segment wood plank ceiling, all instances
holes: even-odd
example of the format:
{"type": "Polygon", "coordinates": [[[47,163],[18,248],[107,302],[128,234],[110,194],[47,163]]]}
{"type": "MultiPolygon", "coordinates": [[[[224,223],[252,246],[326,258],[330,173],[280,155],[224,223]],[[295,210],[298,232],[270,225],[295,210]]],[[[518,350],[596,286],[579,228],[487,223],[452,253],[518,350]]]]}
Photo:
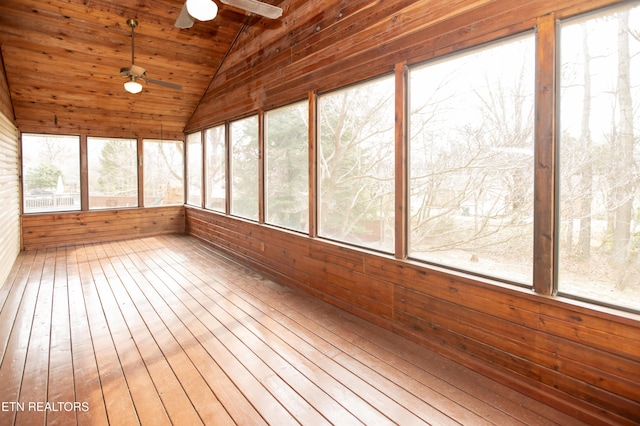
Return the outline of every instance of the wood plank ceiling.
{"type": "MultiPolygon", "coordinates": [[[[260,18],[218,2],[219,14],[213,21],[195,23],[191,29],[180,29],[173,26],[185,0],[137,0],[133,2],[114,2],[110,0],[1,0],[0,5],[0,45],[17,127],[23,132],[74,134],[116,137],[183,138],[183,130],[238,34],[245,25],[255,23],[260,18]],[[148,78],[182,85],[182,91],[143,82],[143,92],[135,95],[123,91],[124,78],[119,75],[120,68],[131,66],[131,30],[126,21],[133,17],[140,22],[135,31],[135,63],[146,69],[148,78]]],[[[278,5],[279,0],[266,1],[278,5]]]]}

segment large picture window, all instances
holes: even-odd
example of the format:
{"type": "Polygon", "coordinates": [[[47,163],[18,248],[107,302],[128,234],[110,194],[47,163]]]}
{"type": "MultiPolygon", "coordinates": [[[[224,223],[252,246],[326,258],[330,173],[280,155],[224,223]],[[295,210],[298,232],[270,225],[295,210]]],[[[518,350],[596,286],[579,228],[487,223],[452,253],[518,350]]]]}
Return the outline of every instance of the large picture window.
{"type": "Polygon", "coordinates": [[[226,198],[226,156],[225,127],[223,124],[215,127],[205,130],[206,176],[206,193],[205,208],[221,212],[225,212],[226,198]]]}
{"type": "Polygon", "coordinates": [[[409,254],[414,258],[483,275],[531,285],[533,250],[533,123],[535,54],[534,35],[527,35],[486,46],[411,69],[409,73],[409,175],[410,225],[409,254]]]}
{"type": "Polygon", "coordinates": [[[266,222],[275,225],[303,232],[308,230],[309,206],[308,193],[308,105],[306,101],[267,112],[265,116],[266,128],[265,144],[266,160],[266,222]]]}
{"type": "Polygon", "coordinates": [[[95,209],[129,207],[138,207],[137,143],[136,139],[97,138],[88,137],[87,142],[89,209],[95,209]]]}
{"type": "Polygon", "coordinates": [[[318,231],[321,236],[378,250],[389,252],[393,251],[394,239],[394,77],[387,77],[323,95],[318,98],[319,147],[318,162],[319,178],[318,231]]]}
{"type": "Polygon", "coordinates": [[[201,132],[196,132],[187,135],[186,140],[186,151],[188,164],[186,176],[187,182],[187,203],[198,207],[202,207],[202,182],[203,172],[202,157],[203,159],[202,147],[201,132]]]}
{"type": "Polygon", "coordinates": [[[231,172],[231,214],[253,220],[258,220],[259,191],[258,124],[258,117],[254,115],[231,123],[230,128],[231,172]]]}
{"type": "Polygon", "coordinates": [[[78,136],[22,134],[22,158],[24,195],[23,196],[23,209],[25,213],[80,210],[80,140],[78,136]]]}
{"type": "Polygon", "coordinates": [[[560,208],[558,288],[561,293],[640,310],[640,174],[638,170],[640,163],[640,7],[635,3],[583,18],[562,23],[560,27],[560,181],[560,208]]]}
{"type": "Polygon", "coordinates": [[[176,205],[183,204],[184,200],[184,188],[183,184],[184,166],[183,145],[183,141],[176,141],[154,140],[146,139],[143,141],[144,165],[144,203],[145,207],[167,205],[176,205]]]}

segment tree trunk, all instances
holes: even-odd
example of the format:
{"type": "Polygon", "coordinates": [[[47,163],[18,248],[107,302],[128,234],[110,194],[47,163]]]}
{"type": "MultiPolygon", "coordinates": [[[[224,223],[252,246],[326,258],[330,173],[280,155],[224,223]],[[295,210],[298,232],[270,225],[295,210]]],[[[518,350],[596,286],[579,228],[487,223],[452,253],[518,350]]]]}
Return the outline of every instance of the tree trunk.
{"type": "Polygon", "coordinates": [[[584,98],[581,121],[581,143],[585,157],[582,165],[581,176],[578,193],[580,194],[581,205],[580,206],[580,222],[578,248],[577,249],[579,257],[584,259],[589,258],[590,254],[591,238],[591,208],[593,193],[593,184],[592,157],[591,153],[592,145],[592,141],[590,129],[591,95],[591,58],[588,49],[588,32],[585,24],[583,27],[584,71],[584,98]]]}
{"type": "Polygon", "coordinates": [[[632,174],[633,168],[633,109],[630,85],[629,23],[628,12],[621,12],[618,19],[619,28],[618,41],[618,75],[617,94],[620,113],[619,133],[617,139],[619,156],[618,167],[618,180],[619,184],[617,188],[615,220],[611,258],[614,265],[622,266],[626,260],[630,237],[630,228],[634,191],[634,183],[632,174]]]}

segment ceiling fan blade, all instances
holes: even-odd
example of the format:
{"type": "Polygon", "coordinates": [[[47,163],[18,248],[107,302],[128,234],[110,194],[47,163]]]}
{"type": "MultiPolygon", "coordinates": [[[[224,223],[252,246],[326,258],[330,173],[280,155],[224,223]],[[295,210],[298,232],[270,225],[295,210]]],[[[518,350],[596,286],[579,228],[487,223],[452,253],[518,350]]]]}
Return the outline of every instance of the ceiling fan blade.
{"type": "Polygon", "coordinates": [[[182,86],[178,84],[159,80],[150,79],[145,77],[144,80],[148,83],[164,86],[170,88],[177,90],[182,90],[182,86]]]}
{"type": "Polygon", "coordinates": [[[190,16],[188,12],[186,7],[186,3],[185,3],[182,8],[180,13],[178,16],[174,25],[179,28],[184,29],[192,27],[194,23],[194,18],[190,16]]]}
{"type": "Polygon", "coordinates": [[[263,16],[268,18],[273,19],[279,18],[282,14],[282,8],[278,7],[265,3],[255,0],[221,0],[222,3],[239,8],[243,9],[255,14],[263,16]]]}

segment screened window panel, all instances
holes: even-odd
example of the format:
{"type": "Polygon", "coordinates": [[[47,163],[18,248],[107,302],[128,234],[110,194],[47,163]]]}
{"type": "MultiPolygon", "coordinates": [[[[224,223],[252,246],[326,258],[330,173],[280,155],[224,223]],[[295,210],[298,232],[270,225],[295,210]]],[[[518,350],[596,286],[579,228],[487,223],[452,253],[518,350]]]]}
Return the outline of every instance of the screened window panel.
{"type": "Polygon", "coordinates": [[[528,285],[532,285],[533,231],[533,187],[534,165],[533,158],[535,43],[533,33],[480,47],[413,68],[409,72],[409,228],[409,255],[413,258],[469,272],[528,285]]]}
{"type": "Polygon", "coordinates": [[[184,167],[184,158],[183,149],[184,145],[182,141],[176,141],[154,140],[146,139],[143,141],[144,189],[144,207],[168,205],[179,205],[184,203],[184,187],[183,183],[184,167]]]}
{"type": "Polygon", "coordinates": [[[309,207],[308,190],[309,181],[308,176],[309,171],[308,162],[308,102],[301,102],[267,112],[265,116],[266,126],[266,219],[267,223],[302,232],[308,232],[309,207]]]}
{"type": "Polygon", "coordinates": [[[640,54],[640,5],[630,3],[621,7],[560,23],[560,159],[560,197],[558,288],[561,293],[627,308],[640,310],[640,176],[638,169],[640,162],[640,54]]]}
{"type": "Polygon", "coordinates": [[[138,206],[138,172],[137,139],[99,138],[89,137],[87,143],[89,209],[96,209],[134,207],[138,206]]]}
{"type": "Polygon", "coordinates": [[[232,122],[230,126],[231,176],[231,214],[251,220],[258,220],[259,191],[258,124],[258,116],[253,116],[232,122]]]}
{"type": "Polygon", "coordinates": [[[22,134],[23,209],[25,213],[80,210],[81,206],[80,193],[80,141],[78,136],[27,134],[22,134]]]}
{"type": "Polygon", "coordinates": [[[205,208],[221,212],[225,212],[226,198],[226,156],[225,127],[223,124],[215,127],[205,130],[206,175],[206,199],[205,208]]]}
{"type": "Polygon", "coordinates": [[[194,206],[201,207],[202,205],[202,188],[203,176],[202,155],[203,157],[202,148],[201,132],[196,132],[187,135],[186,139],[187,157],[188,166],[187,167],[187,203],[194,206]]]}
{"type": "Polygon", "coordinates": [[[318,220],[320,236],[390,253],[394,246],[394,209],[395,203],[394,188],[394,78],[390,76],[320,96],[318,102],[319,151],[318,155],[319,185],[318,220]]]}

